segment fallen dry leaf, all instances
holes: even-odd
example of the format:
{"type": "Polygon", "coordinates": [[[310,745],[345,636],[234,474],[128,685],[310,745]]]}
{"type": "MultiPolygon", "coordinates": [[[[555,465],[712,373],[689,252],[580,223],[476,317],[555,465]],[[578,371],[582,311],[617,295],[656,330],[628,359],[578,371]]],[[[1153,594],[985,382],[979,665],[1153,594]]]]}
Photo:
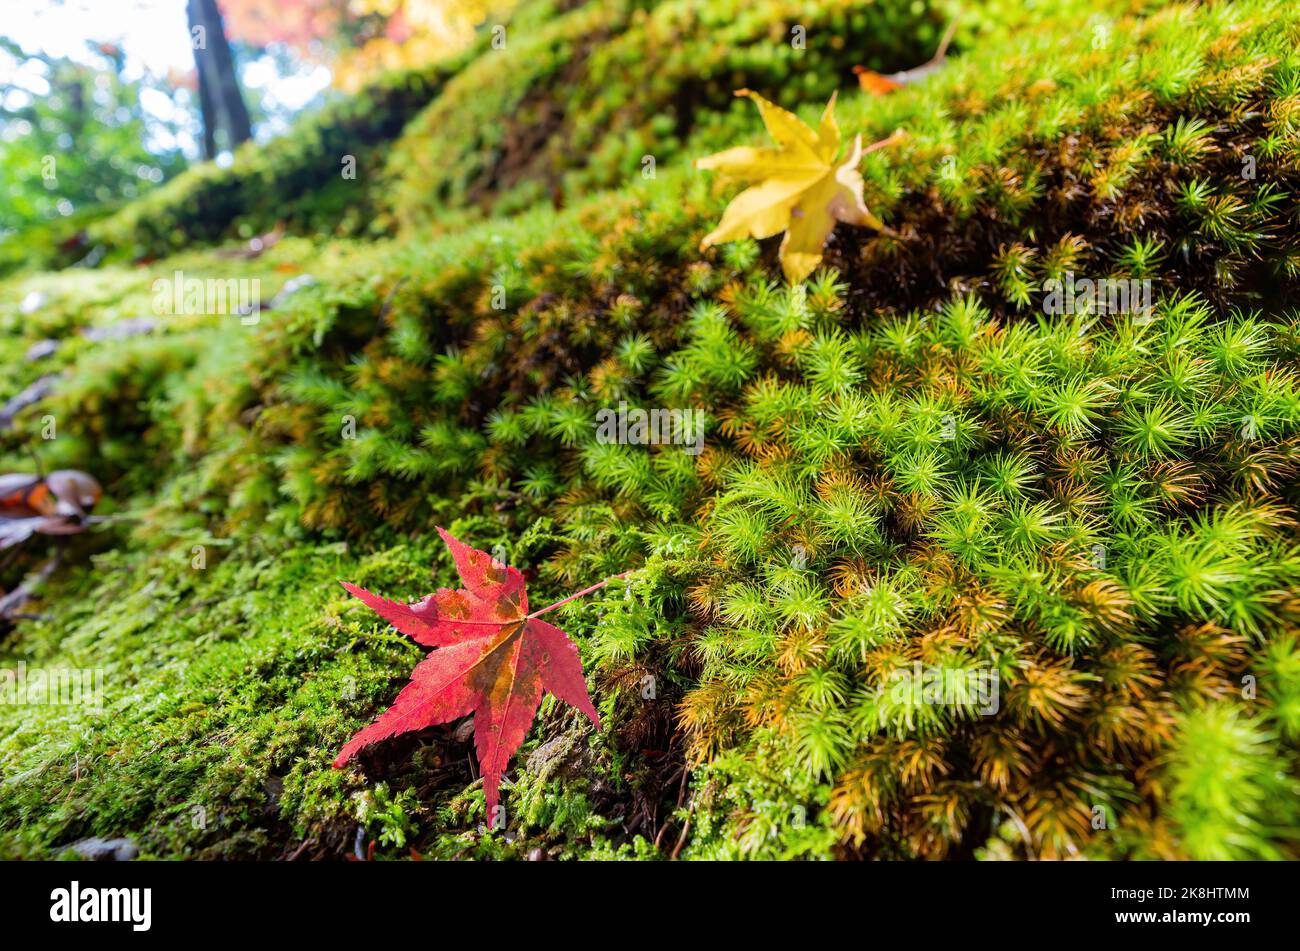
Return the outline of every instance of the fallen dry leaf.
{"type": "Polygon", "coordinates": [[[861,89],[871,95],[878,96],[884,95],[902,88],[905,84],[896,80],[862,66],[856,66],[852,68],[858,78],[861,89]]]}
{"type": "Polygon", "coordinates": [[[891,74],[882,74],[863,66],[854,66],[853,71],[857,76],[862,90],[870,96],[883,96],[903,88],[907,85],[919,82],[942,68],[946,60],[947,51],[955,33],[957,22],[955,17],[948,25],[939,43],[937,51],[929,61],[915,68],[891,74]]]}
{"type": "MultiPolygon", "coordinates": [[[[349,583],[342,585],[400,631],[434,651],[412,671],[411,682],[375,722],[357,733],[343,748],[333,765],[341,768],[365,746],[391,736],[445,722],[473,713],[476,750],[483,778],[488,818],[492,818],[499,799],[499,782],[511,755],[522,744],[545,690],[581,711],[599,728],[599,719],[588,695],[577,647],[561,629],[537,618],[570,598],[529,614],[523,574],[438,529],[450,550],[464,589],[442,589],[413,604],[390,601],[349,583]]],[[[603,586],[603,582],[571,597],[577,597],[603,586]]]]}
{"type": "MultiPolygon", "coordinates": [[[[701,249],[746,237],[766,238],[785,231],[779,254],[785,276],[793,284],[808,276],[822,260],[823,248],[837,222],[884,229],[883,223],[867,209],[863,199],[863,181],[857,166],[865,153],[857,136],[846,160],[836,163],[842,139],[834,117],[835,94],[828,103],[815,132],[797,117],[746,88],[735,93],[755,101],[768,131],[777,144],[776,148],[737,147],[694,161],[697,168],[717,171],[729,178],[754,183],[730,202],[718,226],[702,240],[701,249]]],[[[871,151],[895,140],[895,135],[864,150],[871,151]]]]}

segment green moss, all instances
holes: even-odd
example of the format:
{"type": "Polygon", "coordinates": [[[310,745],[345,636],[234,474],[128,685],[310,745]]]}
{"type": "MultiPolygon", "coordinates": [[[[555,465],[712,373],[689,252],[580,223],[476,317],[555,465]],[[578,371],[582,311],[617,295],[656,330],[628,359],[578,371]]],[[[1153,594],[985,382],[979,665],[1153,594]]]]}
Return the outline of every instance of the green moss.
{"type": "Polygon", "coordinates": [[[717,2],[706,4],[667,2],[585,3],[539,27],[508,29],[505,49],[489,49],[453,79],[396,142],[387,172],[394,183],[391,206],[400,221],[418,224],[440,216],[447,207],[475,206],[498,213],[511,213],[544,201],[571,202],[598,190],[624,185],[682,157],[685,144],[697,127],[709,127],[715,136],[734,132],[741,109],[733,106],[733,90],[749,85],[763,91],[783,89],[811,100],[824,99],[851,78],[854,64],[892,72],[928,59],[943,29],[943,13],[923,5],[889,0],[867,5],[843,2],[717,2]]]}

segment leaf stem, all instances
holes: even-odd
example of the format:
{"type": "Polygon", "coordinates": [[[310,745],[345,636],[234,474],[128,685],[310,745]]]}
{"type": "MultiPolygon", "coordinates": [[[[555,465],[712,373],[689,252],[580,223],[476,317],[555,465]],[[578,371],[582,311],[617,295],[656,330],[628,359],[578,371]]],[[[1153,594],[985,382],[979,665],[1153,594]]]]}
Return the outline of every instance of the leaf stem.
{"type": "Polygon", "coordinates": [[[900,128],[887,137],[862,148],[862,154],[863,156],[887,147],[893,146],[904,138],[906,134],[900,128]]]}
{"type": "Polygon", "coordinates": [[[624,578],[632,572],[630,570],[612,576],[582,590],[568,596],[548,606],[533,612],[526,617],[530,619],[551,611],[571,601],[594,592],[608,585],[611,581],[624,578]]]}

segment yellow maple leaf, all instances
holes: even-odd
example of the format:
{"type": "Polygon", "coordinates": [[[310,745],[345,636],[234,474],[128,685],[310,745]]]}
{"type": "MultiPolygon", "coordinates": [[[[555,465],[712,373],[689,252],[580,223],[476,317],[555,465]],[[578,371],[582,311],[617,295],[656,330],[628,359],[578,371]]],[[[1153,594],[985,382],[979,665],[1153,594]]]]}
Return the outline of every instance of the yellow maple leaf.
{"type": "Polygon", "coordinates": [[[777,148],[736,147],[693,162],[696,168],[714,170],[730,178],[754,183],[730,202],[718,226],[702,240],[701,249],[746,237],[766,238],[785,231],[779,254],[785,276],[793,284],[805,279],[820,263],[824,245],[837,221],[884,230],[884,224],[866,208],[863,198],[863,181],[857,166],[865,153],[897,140],[899,133],[864,150],[858,135],[845,161],[835,164],[842,140],[833,112],[837,96],[833,94],[815,131],[793,114],[748,89],[735,92],[754,101],[777,148]]]}

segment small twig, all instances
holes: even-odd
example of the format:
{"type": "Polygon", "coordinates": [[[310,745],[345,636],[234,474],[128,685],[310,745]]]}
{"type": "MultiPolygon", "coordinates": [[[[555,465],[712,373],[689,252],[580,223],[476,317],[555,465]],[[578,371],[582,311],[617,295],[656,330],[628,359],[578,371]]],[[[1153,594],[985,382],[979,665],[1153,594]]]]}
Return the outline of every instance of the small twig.
{"type": "Polygon", "coordinates": [[[936,52],[928,61],[914,68],[887,75],[886,78],[894,82],[902,84],[914,83],[925,78],[937,70],[944,64],[949,46],[954,36],[957,25],[958,18],[954,17],[949,23],[941,39],[936,52]]]}
{"type": "Polygon", "coordinates": [[[15,418],[20,411],[41,401],[53,391],[56,383],[60,378],[60,374],[52,373],[41,377],[13,397],[0,408],[0,432],[12,427],[15,418]]]}
{"type": "Polygon", "coordinates": [[[83,520],[85,525],[106,524],[121,522],[136,522],[145,521],[146,517],[141,515],[121,514],[114,514],[116,515],[88,516],[83,520]]]}
{"type": "Polygon", "coordinates": [[[35,572],[28,576],[12,591],[0,598],[0,619],[9,619],[17,616],[16,611],[34,596],[35,592],[57,569],[62,559],[62,549],[56,549],[55,554],[49,559],[35,572]]]}
{"type": "Polygon", "coordinates": [[[664,824],[656,836],[654,844],[655,849],[658,850],[662,847],[664,837],[671,826],[671,821],[664,824]]]}
{"type": "MultiPolygon", "coordinates": [[[[694,803],[692,802],[674,848],[670,854],[670,861],[677,859],[688,837],[692,822],[694,803]]],[[[680,810],[684,802],[690,770],[683,765],[680,772],[679,790],[675,809],[680,810]]],[[[664,825],[656,837],[655,844],[656,849],[661,848],[664,836],[673,823],[670,819],[664,825]]]]}
{"type": "Polygon", "coordinates": [[[687,818],[677,842],[670,856],[670,861],[675,861],[679,856],[687,840],[691,826],[693,817],[688,814],[687,818]]]}
{"type": "Polygon", "coordinates": [[[382,329],[385,319],[390,311],[393,300],[397,292],[407,280],[407,276],[403,276],[392,286],[387,294],[377,317],[376,328],[377,333],[382,329]]]}
{"type": "Polygon", "coordinates": [[[932,63],[944,59],[950,44],[955,34],[958,21],[958,17],[954,16],[948,25],[942,37],[936,52],[930,61],[932,63]]]}

